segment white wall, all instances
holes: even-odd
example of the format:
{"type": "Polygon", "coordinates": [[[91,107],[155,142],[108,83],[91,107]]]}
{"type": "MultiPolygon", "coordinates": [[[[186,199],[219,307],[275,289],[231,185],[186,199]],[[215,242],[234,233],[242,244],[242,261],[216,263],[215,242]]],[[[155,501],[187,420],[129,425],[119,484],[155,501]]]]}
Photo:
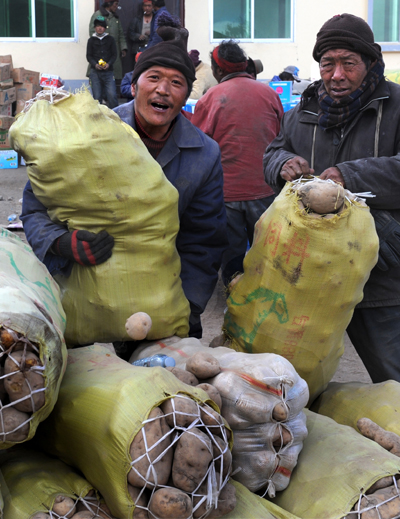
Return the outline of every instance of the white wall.
{"type": "Polygon", "coordinates": [[[87,60],[86,59],[86,49],[87,41],[89,36],[88,31],[89,21],[94,11],[94,0],[79,0],[77,11],[77,42],[27,42],[10,42],[0,41],[0,51],[1,55],[12,55],[14,68],[23,67],[26,69],[61,76],[62,79],[86,79],[87,60]]]}
{"type": "MultiPolygon", "coordinates": [[[[279,73],[288,65],[295,65],[300,69],[299,76],[305,79],[312,78],[319,78],[317,63],[312,59],[312,52],[315,42],[317,33],[325,21],[337,14],[348,12],[361,17],[367,20],[368,12],[368,0],[294,0],[294,43],[245,43],[241,44],[248,56],[254,59],[259,59],[263,62],[264,70],[257,78],[262,79],[268,79],[279,73]]],[[[210,64],[209,53],[218,43],[210,43],[209,0],[186,0],[185,15],[185,24],[189,32],[189,50],[195,48],[199,50],[201,59],[210,64]]],[[[399,69],[400,65],[399,53],[384,53],[386,68],[399,69]]]]}

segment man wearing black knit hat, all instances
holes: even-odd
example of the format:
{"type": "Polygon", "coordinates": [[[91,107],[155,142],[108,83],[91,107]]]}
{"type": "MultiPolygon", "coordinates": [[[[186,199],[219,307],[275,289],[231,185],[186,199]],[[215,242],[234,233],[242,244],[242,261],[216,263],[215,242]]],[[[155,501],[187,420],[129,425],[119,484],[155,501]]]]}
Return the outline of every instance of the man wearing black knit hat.
{"type": "Polygon", "coordinates": [[[318,32],[313,52],[314,59],[319,63],[321,79],[304,90],[300,104],[284,115],[280,133],[267,149],[264,158],[264,171],[266,180],[278,193],[286,182],[310,174],[338,182],[354,193],[371,192],[375,197],[366,200],[374,217],[380,241],[379,260],[364,288],[364,298],[356,308],[347,330],[349,336],[375,384],[392,378],[400,382],[400,144],[400,86],[385,80],[383,60],[380,47],[374,40],[373,32],[364,20],[351,14],[341,14],[329,19],[318,32]]]}
{"type": "Polygon", "coordinates": [[[121,105],[114,110],[122,120],[134,128],[151,154],[161,166],[167,178],[178,189],[180,226],[176,244],[181,260],[181,276],[183,289],[191,307],[190,326],[190,336],[201,338],[202,332],[200,316],[212,294],[216,284],[223,251],[226,247],[226,217],[223,199],[223,180],[219,146],[191,123],[181,112],[190,94],[195,77],[194,65],[187,52],[188,31],[166,17],[164,22],[162,17],[158,31],[164,41],[146,50],[139,56],[133,72],[132,83],[133,101],[121,105]],[[178,27],[171,27],[163,23],[175,23],[178,27]]]}

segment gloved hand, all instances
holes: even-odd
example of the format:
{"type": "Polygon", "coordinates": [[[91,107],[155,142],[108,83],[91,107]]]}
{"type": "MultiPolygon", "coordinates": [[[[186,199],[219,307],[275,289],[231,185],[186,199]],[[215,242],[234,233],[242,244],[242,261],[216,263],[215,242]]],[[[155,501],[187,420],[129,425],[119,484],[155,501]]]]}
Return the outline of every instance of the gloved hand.
{"type": "Polygon", "coordinates": [[[374,218],[376,229],[379,239],[379,256],[377,266],[381,271],[386,271],[391,267],[400,267],[400,223],[395,220],[387,211],[377,211],[373,210],[371,212],[374,218]]]}
{"type": "Polygon", "coordinates": [[[66,233],[59,237],[53,244],[52,249],[55,254],[69,259],[74,261],[81,265],[91,266],[101,264],[111,257],[115,239],[104,230],[96,234],[85,230],[74,230],[76,231],[66,233]]]}

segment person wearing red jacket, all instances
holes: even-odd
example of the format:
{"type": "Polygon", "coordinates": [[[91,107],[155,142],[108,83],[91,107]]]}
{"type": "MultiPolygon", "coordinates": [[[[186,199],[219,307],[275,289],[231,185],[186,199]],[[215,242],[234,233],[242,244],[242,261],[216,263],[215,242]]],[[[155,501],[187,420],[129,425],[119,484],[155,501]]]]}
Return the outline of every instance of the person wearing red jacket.
{"type": "Polygon", "coordinates": [[[222,278],[226,286],[236,273],[243,271],[243,260],[246,253],[248,243],[252,243],[255,223],[273,201],[275,196],[271,188],[265,181],[263,171],[263,155],[267,146],[279,133],[283,109],[279,96],[274,90],[262,83],[246,72],[247,58],[241,47],[232,40],[222,42],[211,54],[211,67],[218,84],[210,89],[197,103],[191,122],[216,141],[220,145],[224,180],[224,200],[227,213],[229,245],[222,258],[222,278]]]}

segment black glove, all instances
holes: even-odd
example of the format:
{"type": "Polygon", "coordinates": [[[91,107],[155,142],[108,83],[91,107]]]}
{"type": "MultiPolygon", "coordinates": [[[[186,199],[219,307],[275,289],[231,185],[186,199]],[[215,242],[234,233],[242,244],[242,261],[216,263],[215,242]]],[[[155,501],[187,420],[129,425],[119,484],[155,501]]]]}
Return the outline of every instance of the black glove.
{"type": "Polygon", "coordinates": [[[115,239],[104,230],[96,234],[85,230],[76,230],[74,231],[65,233],[54,242],[52,249],[55,254],[72,260],[82,265],[91,266],[101,264],[111,257],[115,239]]]}
{"type": "Polygon", "coordinates": [[[386,211],[371,211],[375,221],[376,230],[379,238],[379,256],[377,266],[380,270],[385,271],[392,267],[400,267],[400,223],[396,220],[386,211]]]}

